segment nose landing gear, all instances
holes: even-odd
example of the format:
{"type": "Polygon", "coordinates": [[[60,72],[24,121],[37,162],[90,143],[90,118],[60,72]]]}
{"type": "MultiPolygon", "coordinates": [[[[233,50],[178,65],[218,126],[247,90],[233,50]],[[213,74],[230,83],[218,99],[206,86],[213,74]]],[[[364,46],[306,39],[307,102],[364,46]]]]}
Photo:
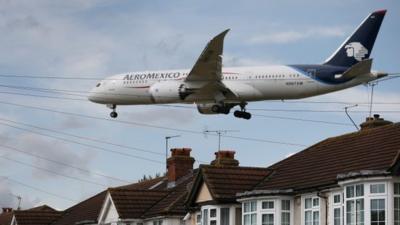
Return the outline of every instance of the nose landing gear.
{"type": "Polygon", "coordinates": [[[113,110],[110,114],[110,117],[113,118],[117,118],[118,114],[116,111],[116,105],[114,104],[107,104],[107,107],[113,110]]]}
{"type": "Polygon", "coordinates": [[[247,112],[246,111],[245,107],[247,104],[248,103],[244,103],[240,104],[240,106],[241,110],[237,110],[234,112],[234,116],[238,118],[242,118],[248,120],[251,118],[251,114],[247,112]]]}

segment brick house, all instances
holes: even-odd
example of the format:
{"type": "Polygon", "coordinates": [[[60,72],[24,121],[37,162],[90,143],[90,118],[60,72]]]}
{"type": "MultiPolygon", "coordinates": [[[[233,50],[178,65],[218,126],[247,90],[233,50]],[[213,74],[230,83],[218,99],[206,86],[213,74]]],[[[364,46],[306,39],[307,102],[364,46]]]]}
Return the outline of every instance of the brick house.
{"type": "Polygon", "coordinates": [[[135,225],[400,225],[400,123],[391,123],[376,116],[363,123],[360,131],[329,138],[313,145],[269,167],[250,167],[240,166],[233,151],[219,151],[210,165],[202,165],[197,169],[193,169],[194,160],[190,155],[190,149],[171,149],[172,154],[168,161],[168,171],[166,176],[134,184],[108,189],[62,212],[47,209],[52,216],[33,212],[32,223],[22,223],[20,218],[30,218],[21,216],[18,211],[0,213],[0,225],[11,225],[7,222],[12,214],[12,225],[21,225],[25,224],[36,225],[34,221],[45,219],[41,225],[82,225],[86,224],[135,225]]]}

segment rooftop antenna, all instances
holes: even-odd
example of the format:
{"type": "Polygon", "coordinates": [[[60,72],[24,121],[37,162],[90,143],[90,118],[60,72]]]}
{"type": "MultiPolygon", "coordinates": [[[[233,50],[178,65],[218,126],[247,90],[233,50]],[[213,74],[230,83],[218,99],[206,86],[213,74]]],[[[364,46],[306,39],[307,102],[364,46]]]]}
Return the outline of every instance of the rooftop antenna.
{"type": "Polygon", "coordinates": [[[345,112],[347,116],[355,127],[356,127],[357,130],[359,130],[358,126],[356,125],[354,121],[349,114],[348,111],[349,108],[353,108],[358,106],[358,104],[353,105],[344,107],[345,111],[345,112]]]}
{"type": "Polygon", "coordinates": [[[165,160],[166,164],[166,175],[168,171],[168,166],[167,162],[168,156],[169,143],[169,139],[181,137],[181,135],[175,135],[173,136],[165,136],[165,142],[166,140],[165,144],[166,142],[165,156],[166,162],[165,160]]]}
{"type": "Polygon", "coordinates": [[[221,138],[222,134],[225,134],[229,132],[239,132],[239,130],[204,130],[204,132],[203,132],[205,135],[209,133],[216,133],[218,136],[218,151],[222,150],[221,149],[221,138]]]}
{"type": "Polygon", "coordinates": [[[371,91],[370,102],[369,113],[369,117],[372,117],[372,110],[373,102],[374,88],[378,83],[376,82],[372,82],[374,83],[369,83],[369,84],[371,87],[371,91]]]}
{"type": "Polygon", "coordinates": [[[21,208],[22,197],[20,196],[16,196],[16,197],[18,201],[17,211],[18,210],[22,209],[21,208]]]}

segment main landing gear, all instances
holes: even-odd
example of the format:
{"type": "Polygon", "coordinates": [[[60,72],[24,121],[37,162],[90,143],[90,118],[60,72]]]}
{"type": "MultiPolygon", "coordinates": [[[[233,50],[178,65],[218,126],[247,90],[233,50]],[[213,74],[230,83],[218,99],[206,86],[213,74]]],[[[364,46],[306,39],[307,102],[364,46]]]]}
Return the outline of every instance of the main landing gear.
{"type": "Polygon", "coordinates": [[[251,118],[251,114],[247,112],[246,111],[245,107],[247,104],[248,103],[244,103],[240,104],[240,106],[241,110],[237,110],[234,112],[234,116],[238,118],[242,118],[248,120],[251,118]]]}
{"type": "Polygon", "coordinates": [[[119,115],[118,114],[116,111],[116,105],[114,104],[107,104],[107,107],[113,110],[110,114],[111,119],[112,118],[115,118],[119,115]]]}

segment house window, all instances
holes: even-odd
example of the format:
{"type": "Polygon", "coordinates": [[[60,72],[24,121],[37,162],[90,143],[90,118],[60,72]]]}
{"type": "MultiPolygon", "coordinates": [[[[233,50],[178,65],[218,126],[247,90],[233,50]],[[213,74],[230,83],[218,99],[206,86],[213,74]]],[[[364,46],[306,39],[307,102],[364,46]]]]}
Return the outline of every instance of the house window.
{"type": "Polygon", "coordinates": [[[385,184],[371,184],[370,187],[370,193],[373,194],[378,194],[385,193],[385,184]]]}
{"type": "Polygon", "coordinates": [[[304,199],[304,219],[305,225],[319,225],[319,198],[317,197],[309,197],[304,199]]]}
{"type": "Polygon", "coordinates": [[[208,225],[208,209],[204,209],[203,212],[203,219],[202,222],[203,220],[203,225],[208,225]]]}
{"type": "Polygon", "coordinates": [[[243,211],[244,225],[256,225],[257,210],[256,201],[249,201],[244,203],[243,211]]]}
{"type": "Polygon", "coordinates": [[[333,225],[342,225],[342,199],[342,195],[340,194],[334,194],[333,197],[333,225]]]}
{"type": "Polygon", "coordinates": [[[394,183],[394,225],[400,225],[400,183],[394,183]]]}
{"type": "Polygon", "coordinates": [[[160,220],[155,220],[154,222],[153,220],[153,225],[162,225],[162,222],[164,221],[160,220]]]}
{"type": "Polygon", "coordinates": [[[371,202],[371,225],[385,225],[385,199],[372,199],[371,202]]]}
{"type": "Polygon", "coordinates": [[[345,190],[346,190],[346,225],[364,225],[364,185],[362,184],[358,184],[360,185],[355,185],[347,186],[345,190]]]}
{"type": "Polygon", "coordinates": [[[262,225],[274,225],[274,214],[272,213],[268,213],[266,214],[262,214],[262,225]]]}
{"type": "Polygon", "coordinates": [[[196,225],[201,225],[201,214],[200,213],[196,215],[196,225]]]}
{"type": "Polygon", "coordinates": [[[262,204],[262,209],[274,209],[274,201],[263,201],[262,204]]]}
{"type": "Polygon", "coordinates": [[[221,219],[221,225],[229,225],[230,223],[229,219],[230,217],[230,209],[228,208],[222,208],[220,209],[221,219]]]}
{"type": "Polygon", "coordinates": [[[213,208],[215,209],[210,209],[210,225],[216,225],[217,223],[217,209],[213,208]]]}
{"type": "Polygon", "coordinates": [[[281,225],[290,225],[290,200],[282,200],[281,203],[281,225]]]}

